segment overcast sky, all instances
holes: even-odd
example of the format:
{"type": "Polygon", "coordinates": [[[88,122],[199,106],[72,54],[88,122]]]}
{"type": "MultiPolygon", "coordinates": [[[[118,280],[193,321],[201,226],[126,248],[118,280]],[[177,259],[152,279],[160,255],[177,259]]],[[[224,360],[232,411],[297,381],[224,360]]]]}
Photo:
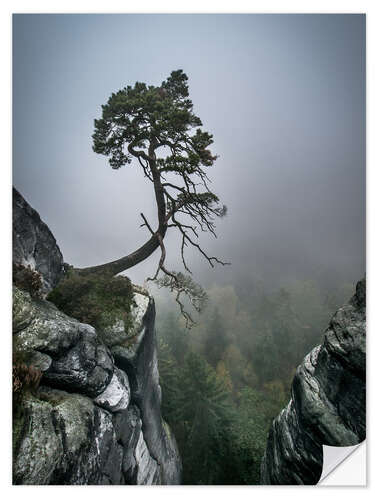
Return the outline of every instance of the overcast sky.
{"type": "MultiPolygon", "coordinates": [[[[214,282],[231,283],[249,280],[263,280],[271,287],[292,279],[315,279],[323,283],[357,281],[364,273],[365,257],[365,17],[361,15],[160,15],[15,15],[13,19],[13,181],[15,186],[38,212],[54,234],[67,262],[80,267],[103,263],[133,251],[148,238],[147,230],[141,227],[140,211],[155,221],[155,203],[152,190],[135,163],[116,172],[109,167],[106,158],[92,152],[93,122],[111,93],[139,81],[158,86],[175,69],[183,69],[189,78],[190,94],[196,114],[201,117],[205,129],[215,135],[213,151],[220,156],[211,172],[212,188],[228,206],[228,216],[217,224],[218,240],[204,239],[208,251],[232,262],[231,266],[211,271],[198,255],[191,254],[192,267],[198,279],[207,284],[214,282]]],[[[158,253],[128,272],[133,281],[140,282],[152,272],[159,257],[158,253]]],[[[169,267],[180,268],[176,238],[171,232],[167,237],[169,267]]]]}

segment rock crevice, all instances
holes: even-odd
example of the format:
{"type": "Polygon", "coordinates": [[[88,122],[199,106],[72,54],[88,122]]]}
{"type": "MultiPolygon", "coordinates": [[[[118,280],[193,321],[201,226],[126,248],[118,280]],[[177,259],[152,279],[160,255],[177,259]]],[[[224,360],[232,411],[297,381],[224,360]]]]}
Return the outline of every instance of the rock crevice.
{"type": "Polygon", "coordinates": [[[356,285],[356,292],[350,301],[335,313],[325,333],[323,343],[312,350],[297,369],[292,386],[292,396],[288,405],[273,422],[269,435],[261,472],[263,484],[316,484],[320,479],[323,463],[322,445],[337,446],[350,446],[363,442],[366,434],[366,284],[365,278],[356,285]]]}

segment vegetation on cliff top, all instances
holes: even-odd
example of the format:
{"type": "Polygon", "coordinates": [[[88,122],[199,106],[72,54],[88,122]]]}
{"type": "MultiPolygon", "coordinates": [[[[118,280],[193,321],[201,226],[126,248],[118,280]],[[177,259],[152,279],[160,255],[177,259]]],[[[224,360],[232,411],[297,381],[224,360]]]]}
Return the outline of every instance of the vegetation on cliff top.
{"type": "Polygon", "coordinates": [[[109,272],[104,272],[92,274],[82,275],[71,269],[54,290],[48,295],[47,299],[52,302],[61,310],[66,314],[73,317],[83,323],[87,323],[100,330],[113,325],[116,321],[121,320],[124,322],[124,328],[127,329],[131,327],[131,307],[133,303],[133,291],[131,283],[127,277],[121,276],[113,277],[109,272]]]}

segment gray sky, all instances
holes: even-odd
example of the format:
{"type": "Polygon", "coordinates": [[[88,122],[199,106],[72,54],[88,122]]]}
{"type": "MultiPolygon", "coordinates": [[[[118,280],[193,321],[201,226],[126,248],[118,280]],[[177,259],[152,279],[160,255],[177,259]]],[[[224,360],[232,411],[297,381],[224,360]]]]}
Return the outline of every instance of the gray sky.
{"type": "MultiPolygon", "coordinates": [[[[272,287],[290,279],[316,279],[323,283],[355,281],[364,273],[365,231],[365,16],[359,15],[161,15],[15,15],[13,29],[13,97],[14,115],[13,182],[53,231],[67,262],[77,266],[100,264],[134,250],[148,238],[147,230],[139,228],[141,211],[155,221],[155,205],[151,185],[145,180],[136,164],[114,171],[107,165],[107,159],[92,152],[93,119],[100,116],[101,108],[111,93],[138,80],[158,86],[174,69],[183,69],[189,77],[190,93],[196,114],[201,117],[205,129],[214,134],[214,152],[221,155],[211,172],[212,188],[229,207],[228,217],[218,223],[218,239],[205,239],[206,248],[212,253],[232,262],[231,266],[211,271],[199,255],[191,254],[192,267],[197,279],[207,284],[214,282],[239,282],[249,279],[262,279],[272,287]]],[[[159,256],[156,252],[153,257],[127,272],[134,281],[140,282],[153,271],[159,256]]],[[[178,244],[171,232],[167,236],[169,268],[178,266],[178,244]]]]}

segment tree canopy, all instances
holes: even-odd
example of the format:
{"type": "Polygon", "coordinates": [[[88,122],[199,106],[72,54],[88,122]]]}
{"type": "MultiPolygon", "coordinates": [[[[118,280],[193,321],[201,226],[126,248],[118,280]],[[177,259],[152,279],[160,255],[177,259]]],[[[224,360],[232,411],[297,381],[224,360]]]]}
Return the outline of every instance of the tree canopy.
{"type": "Polygon", "coordinates": [[[109,263],[79,270],[85,272],[109,271],[116,274],[132,267],[144,260],[160,247],[161,255],[155,275],[151,279],[175,292],[182,312],[187,320],[191,320],[180,299],[181,294],[185,294],[198,311],[205,298],[203,290],[190,279],[191,272],[185,257],[186,246],[194,247],[213,267],[216,263],[227,264],[214,256],[209,256],[199,244],[199,232],[208,232],[215,236],[215,219],[226,214],[226,206],[220,204],[218,196],[211,191],[207,171],[218,158],[208,149],[213,142],[212,135],[201,129],[202,123],[200,118],[194,114],[192,102],[189,98],[188,78],[181,69],[174,72],[158,87],[138,82],[133,86],[128,86],[111,95],[106,104],[102,106],[102,117],[94,121],[93,150],[109,158],[109,165],[114,169],[118,169],[136,160],[148,181],[152,182],[157,206],[158,226],[154,229],[142,212],[142,225],[148,229],[150,236],[146,243],[130,254],[109,263]],[[168,228],[176,229],[181,237],[181,258],[186,274],[169,270],[165,266],[166,252],[163,240],[168,228]]]}

